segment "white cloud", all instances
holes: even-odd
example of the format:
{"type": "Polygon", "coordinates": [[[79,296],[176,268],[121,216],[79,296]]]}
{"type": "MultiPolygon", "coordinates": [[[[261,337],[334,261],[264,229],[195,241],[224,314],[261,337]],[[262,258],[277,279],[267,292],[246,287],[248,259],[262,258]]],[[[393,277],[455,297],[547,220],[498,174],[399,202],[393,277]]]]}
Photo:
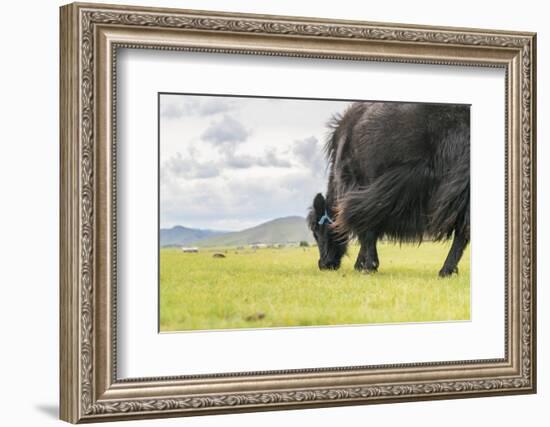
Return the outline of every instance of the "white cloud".
{"type": "Polygon", "coordinates": [[[316,137],[312,136],[304,139],[295,141],[292,150],[298,160],[314,174],[323,175],[327,167],[324,152],[324,146],[316,137]]]}
{"type": "Polygon", "coordinates": [[[160,114],[162,118],[169,119],[178,119],[189,116],[211,116],[220,113],[228,112],[238,107],[238,103],[235,103],[233,98],[211,97],[206,97],[187,95],[189,96],[167,94],[163,94],[161,97],[160,114]]]}
{"type": "Polygon", "coordinates": [[[222,119],[211,123],[201,135],[201,139],[209,142],[219,147],[223,147],[225,149],[233,149],[238,144],[246,141],[250,133],[239,121],[228,115],[224,115],[222,119]]]}
{"type": "Polygon", "coordinates": [[[225,155],[224,162],[221,166],[238,169],[247,169],[253,167],[269,167],[288,168],[292,166],[290,160],[284,158],[273,149],[269,149],[261,156],[252,156],[245,154],[236,154],[232,151],[225,151],[224,154],[225,155]]]}
{"type": "Polygon", "coordinates": [[[201,163],[191,156],[184,158],[181,153],[177,152],[175,156],[172,157],[163,164],[161,168],[161,173],[165,176],[173,175],[188,179],[199,178],[210,178],[218,176],[220,173],[218,168],[215,164],[208,162],[201,163]]]}

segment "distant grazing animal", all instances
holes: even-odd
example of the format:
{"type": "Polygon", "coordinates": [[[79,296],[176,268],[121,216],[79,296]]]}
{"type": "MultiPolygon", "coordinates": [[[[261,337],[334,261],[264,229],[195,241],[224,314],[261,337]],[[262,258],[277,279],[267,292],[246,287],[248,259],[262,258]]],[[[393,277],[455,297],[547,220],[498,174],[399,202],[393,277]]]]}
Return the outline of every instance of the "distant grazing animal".
{"type": "Polygon", "coordinates": [[[435,240],[454,240],[439,275],[444,278],[458,272],[457,265],[470,238],[470,108],[466,105],[374,102],[359,102],[351,105],[342,116],[335,117],[330,124],[331,134],[326,146],[329,175],[326,196],[317,193],[308,215],[308,224],[317,242],[320,254],[319,269],[338,269],[350,238],[356,236],[361,246],[355,265],[356,270],[368,272],[378,271],[379,263],[376,245],[378,239],[383,238],[399,242],[421,242],[427,236],[435,240]]]}
{"type": "Polygon", "coordinates": [[[213,256],[215,258],[227,258],[225,257],[227,256],[222,253],[214,253],[213,256]]]}

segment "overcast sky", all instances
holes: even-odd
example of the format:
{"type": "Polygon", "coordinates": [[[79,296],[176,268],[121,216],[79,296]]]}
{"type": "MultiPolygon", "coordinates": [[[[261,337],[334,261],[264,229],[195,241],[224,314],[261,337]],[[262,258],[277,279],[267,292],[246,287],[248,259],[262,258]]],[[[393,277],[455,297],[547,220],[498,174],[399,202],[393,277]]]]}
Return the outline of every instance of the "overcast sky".
{"type": "Polygon", "coordinates": [[[326,190],[326,166],[323,149],[328,132],[327,123],[333,114],[342,112],[350,103],[341,101],[299,100],[162,94],[160,100],[160,220],[162,229],[176,225],[222,230],[241,230],[275,218],[293,215],[305,216],[315,194],[326,190]]]}

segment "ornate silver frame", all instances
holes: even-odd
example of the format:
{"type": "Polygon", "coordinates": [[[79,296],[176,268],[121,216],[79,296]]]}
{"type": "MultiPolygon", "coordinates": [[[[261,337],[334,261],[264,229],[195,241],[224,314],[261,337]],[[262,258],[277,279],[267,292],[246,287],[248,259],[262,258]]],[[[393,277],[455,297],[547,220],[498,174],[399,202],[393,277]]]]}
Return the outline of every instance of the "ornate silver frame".
{"type": "Polygon", "coordinates": [[[536,286],[535,83],[536,35],[532,33],[418,26],[304,18],[88,4],[73,4],[61,7],[60,133],[61,137],[60,348],[61,419],[74,423],[82,422],[375,403],[527,393],[536,392],[536,286]],[[264,372],[168,378],[116,379],[116,257],[114,158],[116,83],[115,65],[117,47],[182,50],[340,59],[502,67],[506,70],[506,228],[506,332],[504,359],[264,372]]]}

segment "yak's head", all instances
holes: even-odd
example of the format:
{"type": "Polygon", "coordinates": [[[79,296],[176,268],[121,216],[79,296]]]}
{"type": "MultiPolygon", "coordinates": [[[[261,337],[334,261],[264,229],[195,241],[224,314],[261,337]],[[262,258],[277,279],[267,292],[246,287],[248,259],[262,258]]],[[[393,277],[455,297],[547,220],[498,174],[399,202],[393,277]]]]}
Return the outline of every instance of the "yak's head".
{"type": "Polygon", "coordinates": [[[308,223],[311,230],[317,243],[320,255],[318,265],[321,270],[326,269],[339,269],[341,260],[346,251],[346,242],[341,239],[332,226],[334,221],[331,210],[322,194],[319,193],[315,196],[312,207],[308,215],[308,223]]]}

